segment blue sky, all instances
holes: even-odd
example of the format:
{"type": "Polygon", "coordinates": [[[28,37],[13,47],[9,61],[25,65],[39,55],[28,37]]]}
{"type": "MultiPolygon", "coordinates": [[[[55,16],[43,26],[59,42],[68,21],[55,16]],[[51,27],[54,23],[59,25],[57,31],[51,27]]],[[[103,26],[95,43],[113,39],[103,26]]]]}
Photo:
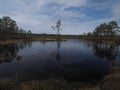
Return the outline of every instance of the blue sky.
{"type": "Polygon", "coordinates": [[[0,17],[5,16],[9,16],[13,19],[17,21],[18,26],[24,29],[29,30],[30,30],[34,33],[44,33],[53,34],[57,32],[50,27],[55,25],[57,20],[60,19],[62,20],[62,27],[61,34],[82,34],[85,32],[89,32],[93,31],[96,26],[100,24],[105,22],[107,23],[112,20],[113,20],[117,21],[120,26],[120,0],[0,0],[0,17]]]}

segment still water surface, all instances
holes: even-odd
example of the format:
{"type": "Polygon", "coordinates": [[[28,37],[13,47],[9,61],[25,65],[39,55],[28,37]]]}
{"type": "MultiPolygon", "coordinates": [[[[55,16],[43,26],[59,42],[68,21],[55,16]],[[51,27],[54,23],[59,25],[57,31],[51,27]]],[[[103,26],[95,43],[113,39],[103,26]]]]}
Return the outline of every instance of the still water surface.
{"type": "Polygon", "coordinates": [[[55,42],[40,42],[36,41],[30,42],[20,42],[16,44],[2,45],[0,45],[0,57],[9,57],[9,59],[1,61],[0,62],[0,78],[17,78],[25,80],[29,80],[55,78],[61,78],[67,80],[74,81],[72,80],[78,81],[87,80],[91,80],[102,79],[104,76],[109,74],[111,70],[113,62],[118,59],[120,59],[119,55],[119,46],[116,46],[107,44],[91,42],[86,42],[79,40],[67,40],[69,41],[55,42]],[[20,56],[21,57],[16,57],[16,56],[20,56]]]}

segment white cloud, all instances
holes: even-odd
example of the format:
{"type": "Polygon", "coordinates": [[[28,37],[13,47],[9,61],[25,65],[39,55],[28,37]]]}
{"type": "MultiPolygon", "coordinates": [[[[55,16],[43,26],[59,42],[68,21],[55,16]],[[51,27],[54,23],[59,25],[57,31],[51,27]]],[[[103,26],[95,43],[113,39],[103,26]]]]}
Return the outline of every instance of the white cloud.
{"type": "Polygon", "coordinates": [[[63,12],[59,12],[60,16],[64,18],[82,18],[86,16],[86,15],[78,12],[70,11],[61,11],[63,12]]]}
{"type": "Polygon", "coordinates": [[[85,3],[86,5],[88,0],[50,0],[48,1],[53,1],[53,3],[55,3],[59,4],[64,5],[62,8],[63,11],[65,8],[72,7],[80,7],[85,5],[85,3]]]}
{"type": "Polygon", "coordinates": [[[114,16],[114,19],[119,19],[120,21],[120,1],[116,3],[112,8],[112,12],[114,16]]]}
{"type": "Polygon", "coordinates": [[[79,11],[67,10],[69,11],[64,10],[67,8],[76,7],[81,7],[80,9],[84,8],[84,6],[88,6],[92,7],[97,8],[97,4],[94,5],[94,2],[92,2],[89,0],[34,0],[36,1],[30,0],[0,0],[0,17],[3,16],[9,16],[16,20],[19,26],[28,30],[31,29],[33,33],[57,33],[54,31],[52,31],[51,26],[55,24],[58,18],[61,18],[62,20],[62,24],[63,30],[60,32],[63,34],[77,34],[85,32],[91,31],[99,24],[103,22],[107,22],[114,19],[116,20],[120,19],[120,13],[119,9],[120,7],[120,3],[113,3],[113,5],[111,7],[107,4],[109,3],[101,3],[103,4],[99,5],[99,8],[102,7],[105,7],[101,9],[107,8],[111,9],[111,11],[113,15],[111,18],[101,18],[94,21],[95,20],[89,20],[81,22],[77,20],[72,20],[75,18],[83,19],[83,20],[87,18],[91,18],[91,16],[87,16],[86,14],[79,11]],[[51,4],[51,6],[48,5],[51,4]],[[88,3],[91,2],[90,4],[88,3]]]}

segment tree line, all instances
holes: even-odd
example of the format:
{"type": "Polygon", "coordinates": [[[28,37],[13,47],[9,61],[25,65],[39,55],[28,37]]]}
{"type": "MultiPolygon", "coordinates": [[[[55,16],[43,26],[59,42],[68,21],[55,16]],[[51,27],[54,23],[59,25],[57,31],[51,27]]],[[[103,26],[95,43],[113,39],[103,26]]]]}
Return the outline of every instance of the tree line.
{"type": "Polygon", "coordinates": [[[117,25],[119,24],[115,21],[112,21],[108,23],[99,24],[101,25],[97,26],[93,32],[88,32],[86,35],[84,32],[84,36],[87,36],[88,38],[91,37],[89,38],[103,39],[108,39],[106,40],[110,39],[111,40],[116,38],[114,37],[118,37],[120,32],[119,28],[120,29],[120,27],[117,25]]]}
{"type": "Polygon", "coordinates": [[[9,40],[14,39],[23,39],[27,38],[25,39],[30,38],[30,35],[33,33],[29,30],[27,31],[21,28],[19,28],[15,20],[12,19],[8,16],[2,16],[4,17],[0,18],[0,40],[6,40],[11,39],[9,40]]]}
{"type": "Polygon", "coordinates": [[[105,23],[98,25],[100,26],[97,26],[93,32],[93,35],[102,35],[100,36],[109,35],[115,35],[119,32],[119,28],[117,22],[116,21],[112,21],[107,24],[105,23]]]}

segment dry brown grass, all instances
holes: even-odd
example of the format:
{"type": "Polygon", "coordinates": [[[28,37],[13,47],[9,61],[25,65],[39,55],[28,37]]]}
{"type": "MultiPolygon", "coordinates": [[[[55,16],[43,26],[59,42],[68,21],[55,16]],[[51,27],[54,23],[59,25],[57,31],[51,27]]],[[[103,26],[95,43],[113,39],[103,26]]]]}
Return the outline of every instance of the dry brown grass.
{"type": "Polygon", "coordinates": [[[0,41],[0,45],[9,44],[17,43],[17,40],[8,40],[4,41],[0,41]]]}
{"type": "Polygon", "coordinates": [[[8,40],[4,41],[0,41],[0,45],[11,44],[17,43],[17,40],[8,40]]]}

